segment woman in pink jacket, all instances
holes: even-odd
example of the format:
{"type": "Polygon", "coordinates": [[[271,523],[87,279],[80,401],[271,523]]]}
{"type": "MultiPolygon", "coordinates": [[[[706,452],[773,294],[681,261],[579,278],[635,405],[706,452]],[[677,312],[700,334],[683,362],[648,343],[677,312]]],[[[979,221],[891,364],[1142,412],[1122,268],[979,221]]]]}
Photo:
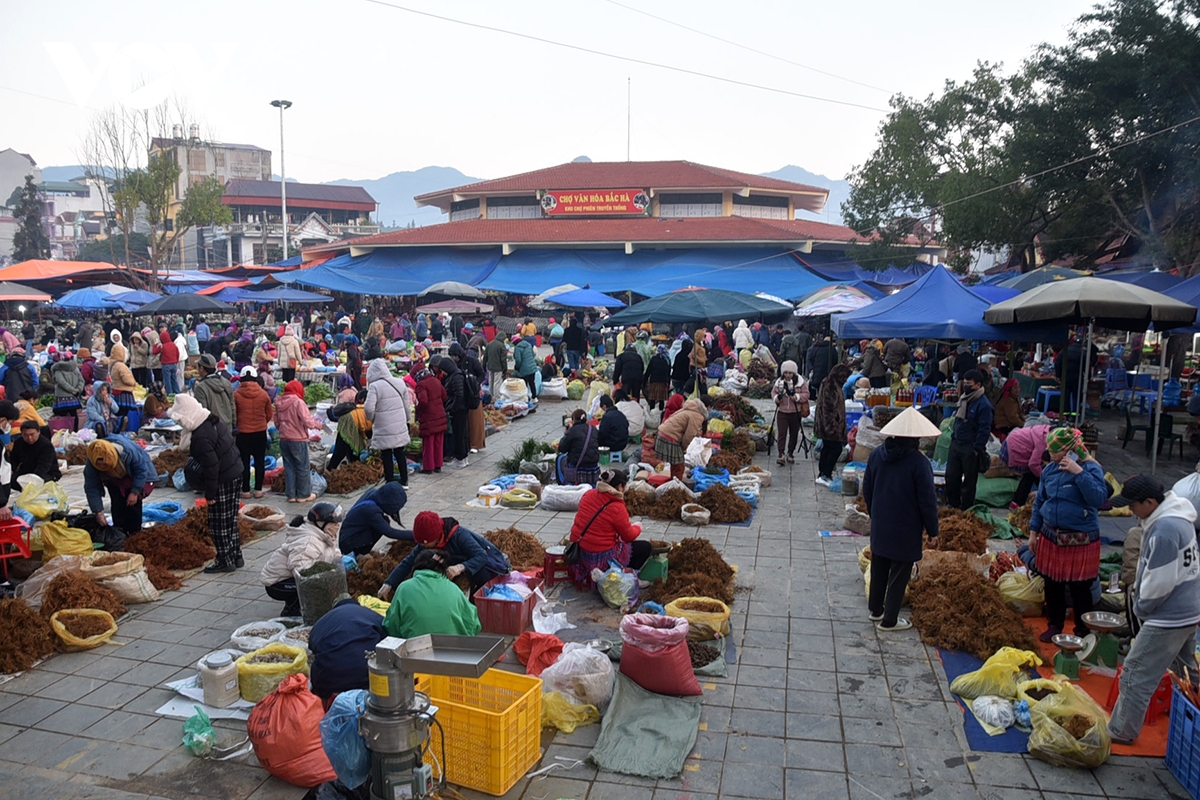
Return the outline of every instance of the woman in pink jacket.
{"type": "Polygon", "coordinates": [[[306,503],[316,499],[316,495],[311,492],[310,468],[308,441],[310,428],[320,428],[321,424],[311,416],[305,399],[303,386],[299,381],[293,380],[286,384],[284,391],[277,402],[275,421],[281,440],[281,454],[284,460],[286,491],[289,503],[306,503]]]}
{"type": "Polygon", "coordinates": [[[1047,449],[1046,440],[1051,425],[1038,425],[1033,427],[1015,428],[1010,432],[1001,446],[1000,457],[1013,471],[1021,475],[1021,479],[1010,505],[1014,510],[1024,504],[1041,479],[1043,466],[1048,462],[1048,457],[1044,458],[1047,449]]]}

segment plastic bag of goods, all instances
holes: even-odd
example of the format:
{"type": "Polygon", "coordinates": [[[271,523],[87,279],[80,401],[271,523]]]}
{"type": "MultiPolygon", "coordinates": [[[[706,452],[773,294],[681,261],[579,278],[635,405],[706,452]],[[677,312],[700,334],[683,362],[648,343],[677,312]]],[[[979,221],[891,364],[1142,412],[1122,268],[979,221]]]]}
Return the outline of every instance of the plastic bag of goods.
{"type": "Polygon", "coordinates": [[[275,642],[237,659],[239,687],[242,698],[253,703],[257,703],[269,694],[288,676],[298,674],[308,675],[309,671],[306,651],[302,648],[294,647],[275,642]]]}
{"type": "Polygon", "coordinates": [[[143,568],[136,571],[100,580],[96,583],[101,587],[112,591],[121,602],[127,605],[155,602],[162,595],[151,581],[147,573],[143,568]]]}
{"type": "Polygon", "coordinates": [[[43,483],[34,476],[23,476],[22,480],[26,485],[16,500],[15,505],[28,511],[40,519],[46,519],[56,512],[66,512],[69,507],[69,501],[66,493],[57,482],[53,481],[43,483]]]}
{"type": "Polygon", "coordinates": [[[845,504],[845,511],[844,528],[864,536],[870,536],[870,516],[858,510],[856,504],[845,504]]]}
{"type": "Polygon", "coordinates": [[[321,740],[325,753],[340,782],[346,786],[353,789],[365,783],[370,775],[370,754],[359,731],[359,720],[365,711],[368,694],[367,690],[350,690],[337,695],[319,725],[321,740]]]}
{"type": "Polygon", "coordinates": [[[542,727],[554,727],[563,732],[569,734],[579,727],[600,721],[600,711],[596,706],[589,704],[579,704],[573,703],[557,691],[544,692],[542,699],[542,727]]]}
{"type": "Polygon", "coordinates": [[[60,641],[60,649],[69,652],[87,650],[97,647],[111,639],[119,629],[110,613],[96,609],[64,609],[54,613],[50,619],[51,626],[60,641]],[[81,623],[88,622],[96,628],[96,632],[83,636],[72,633],[71,626],[81,623]]]}
{"type": "Polygon", "coordinates": [[[689,624],[689,638],[693,641],[705,641],[730,634],[730,608],[724,603],[713,598],[701,597],[680,597],[665,605],[665,615],[686,619],[689,624]]]}
{"type": "Polygon", "coordinates": [[[1039,678],[1024,681],[1018,684],[1017,691],[1018,699],[1026,701],[1030,709],[1034,708],[1043,700],[1053,694],[1057,694],[1066,679],[1061,675],[1058,680],[1039,678]]]}
{"type": "Polygon", "coordinates": [[[1012,700],[1017,699],[1017,687],[1024,679],[1024,669],[1030,666],[1039,666],[1043,663],[1041,658],[1033,652],[1010,647],[1001,647],[997,652],[987,659],[978,670],[962,674],[952,682],[950,689],[955,694],[966,699],[972,699],[986,695],[993,695],[1012,700]]]}
{"type": "Polygon", "coordinates": [[[247,623],[239,627],[231,634],[231,642],[234,647],[244,652],[260,649],[276,639],[282,633],[289,629],[284,623],[269,621],[247,623]]]}
{"type": "Polygon", "coordinates": [[[91,536],[87,531],[77,528],[72,528],[63,520],[55,520],[46,522],[41,525],[44,559],[50,559],[60,555],[90,556],[93,552],[91,536]]]}
{"type": "Polygon", "coordinates": [[[46,559],[41,567],[32,576],[17,587],[16,596],[24,600],[31,608],[40,609],[44,593],[54,579],[64,573],[81,571],[85,556],[73,555],[60,555],[55,557],[46,559]]]}
{"type": "Polygon", "coordinates": [[[771,487],[771,480],[772,476],[770,472],[754,466],[747,466],[738,471],[738,476],[752,475],[758,478],[762,489],[771,487]]]}
{"type": "Polygon", "coordinates": [[[577,511],[582,497],[592,488],[588,485],[572,486],[549,485],[542,489],[541,505],[543,509],[551,511],[577,511]]]}
{"type": "Polygon", "coordinates": [[[563,378],[553,378],[543,383],[539,396],[564,399],[568,399],[569,395],[566,380],[563,378]]]}
{"type": "Polygon", "coordinates": [[[293,785],[310,788],[325,782],[334,780],[337,776],[323,747],[320,727],[324,714],[321,700],[309,690],[307,676],[300,674],[291,674],[255,706],[247,722],[247,732],[257,759],[267,772],[293,785]]]}
{"type": "Polygon", "coordinates": [[[638,576],[635,571],[622,567],[615,562],[610,562],[609,570],[603,571],[593,568],[591,576],[604,602],[611,607],[618,609],[637,606],[639,598],[638,576]]]}
{"type": "Polygon", "coordinates": [[[524,402],[528,402],[530,398],[528,386],[524,380],[519,378],[511,378],[504,381],[497,396],[493,398],[494,404],[524,402]]]}
{"type": "Polygon", "coordinates": [[[701,526],[708,525],[711,519],[711,512],[699,504],[689,503],[682,506],[680,512],[681,520],[684,524],[696,526],[701,526]]]}
{"type": "Polygon", "coordinates": [[[139,554],[120,552],[95,552],[83,556],[79,564],[80,572],[96,581],[133,573],[144,569],[144,557],[139,554]],[[97,561],[102,562],[98,566],[97,561]]]}
{"type": "Polygon", "coordinates": [[[305,625],[311,626],[333,607],[342,595],[348,594],[346,574],[344,564],[340,560],[332,564],[323,561],[319,561],[306,568],[293,571],[301,609],[301,614],[305,625]]]}
{"type": "Polygon", "coordinates": [[[1031,577],[1026,573],[1011,571],[1002,574],[995,584],[1001,596],[1008,605],[1025,617],[1038,617],[1042,615],[1044,600],[1044,579],[1040,576],[1031,577]]]}
{"type": "Polygon", "coordinates": [[[694,494],[682,481],[672,478],[655,487],[655,492],[658,498],[671,489],[682,489],[694,497],[694,494]]]}
{"type": "Polygon", "coordinates": [[[522,489],[514,488],[502,494],[500,504],[504,507],[508,508],[529,509],[534,507],[539,502],[537,495],[526,489],[522,489]]]}
{"type": "Polygon", "coordinates": [[[1028,752],[1036,758],[1058,766],[1092,769],[1099,767],[1108,760],[1111,750],[1111,740],[1106,730],[1107,717],[1103,709],[1086,693],[1071,683],[1062,683],[1057,693],[1047,696],[1031,709],[1032,732],[1028,742],[1028,752]]]}
{"type": "Polygon", "coordinates": [[[621,673],[648,691],[666,695],[689,696],[700,695],[702,691],[693,671],[687,645],[689,625],[688,620],[678,617],[644,614],[631,614],[622,618],[620,628],[623,645],[620,666],[621,673]]]}
{"type": "Polygon", "coordinates": [[[577,401],[582,399],[587,389],[586,385],[580,380],[576,379],[571,381],[567,384],[568,399],[577,401]]]}
{"type": "Polygon", "coordinates": [[[685,452],[685,466],[689,468],[700,467],[706,466],[711,458],[713,449],[711,440],[698,436],[692,439],[685,452]]]}
{"type": "Polygon", "coordinates": [[[593,705],[603,713],[611,699],[615,678],[614,667],[606,654],[585,645],[576,643],[566,643],[558,660],[542,671],[543,692],[558,691],[571,703],[579,705],[593,705]]]}
{"type": "Polygon", "coordinates": [[[984,723],[1000,728],[1007,728],[1015,723],[1015,715],[1012,701],[1001,697],[985,695],[975,698],[972,702],[972,710],[984,723]]]}
{"type": "Polygon", "coordinates": [[[239,509],[239,519],[243,519],[251,525],[255,530],[270,531],[278,530],[286,526],[287,522],[285,515],[268,505],[258,504],[252,504],[239,509]]]}

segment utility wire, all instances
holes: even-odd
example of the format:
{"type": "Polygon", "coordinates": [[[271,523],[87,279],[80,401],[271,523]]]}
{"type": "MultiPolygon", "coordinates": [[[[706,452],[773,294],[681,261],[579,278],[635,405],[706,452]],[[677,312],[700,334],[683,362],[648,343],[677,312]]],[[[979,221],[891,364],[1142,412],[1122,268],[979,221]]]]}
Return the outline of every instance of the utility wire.
{"type": "Polygon", "coordinates": [[[884,113],[888,113],[888,109],[847,101],[813,95],[721,76],[681,67],[621,55],[514,31],[423,11],[380,0],[365,0],[365,2],[424,17],[505,35],[598,56],[698,77],[733,85],[765,91],[794,97],[884,113]]]}
{"type": "Polygon", "coordinates": [[[892,91],[791,60],[784,57],[715,35],[663,17],[658,16],[647,11],[612,0],[604,0],[611,4],[627,10],[711,39],[793,66],[870,89],[892,95],[892,91]]]}

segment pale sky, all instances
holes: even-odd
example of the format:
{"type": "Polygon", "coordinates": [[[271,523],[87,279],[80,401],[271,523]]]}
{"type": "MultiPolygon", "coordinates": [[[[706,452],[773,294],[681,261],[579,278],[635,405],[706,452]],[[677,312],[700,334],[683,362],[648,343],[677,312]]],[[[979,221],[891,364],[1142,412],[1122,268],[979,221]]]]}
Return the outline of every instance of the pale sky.
{"type": "Polygon", "coordinates": [[[874,88],[852,83],[740,49],[602,0],[445,0],[396,0],[398,5],[599,51],[879,109],[870,110],[738,86],[416,15],[362,0],[174,3],[136,1],[27,3],[2,0],[0,16],[0,146],[29,152],[41,166],[78,163],[79,142],[94,110],[128,99],[134,81],[150,82],[149,95],[176,93],[185,98],[217,139],[269,147],[278,173],[278,113],[268,102],[283,97],[295,104],[286,114],[287,177],[312,182],[344,178],[366,179],[429,165],[454,166],[469,175],[496,177],[557,164],[585,154],[595,160],[625,160],[627,78],[632,78],[631,156],[634,160],[683,159],[754,173],[770,171],[790,163],[837,178],[868,157],[891,92],[925,97],[949,78],[965,79],[979,59],[1015,66],[1040,42],[1064,43],[1067,29],[1094,0],[1009,0],[1004,3],[955,0],[813,2],[809,0],[704,0],[620,1],[644,11],[874,88]]]}

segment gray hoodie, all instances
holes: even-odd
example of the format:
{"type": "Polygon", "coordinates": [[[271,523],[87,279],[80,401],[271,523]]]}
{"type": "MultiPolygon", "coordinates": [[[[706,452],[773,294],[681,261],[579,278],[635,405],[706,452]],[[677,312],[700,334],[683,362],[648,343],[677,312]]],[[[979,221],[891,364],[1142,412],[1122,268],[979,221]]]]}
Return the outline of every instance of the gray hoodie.
{"type": "Polygon", "coordinates": [[[1168,490],[1161,505],[1143,523],[1143,537],[1134,592],[1134,612],[1145,626],[1175,628],[1200,623],[1200,558],[1194,526],[1196,510],[1190,501],[1168,490]]]}

